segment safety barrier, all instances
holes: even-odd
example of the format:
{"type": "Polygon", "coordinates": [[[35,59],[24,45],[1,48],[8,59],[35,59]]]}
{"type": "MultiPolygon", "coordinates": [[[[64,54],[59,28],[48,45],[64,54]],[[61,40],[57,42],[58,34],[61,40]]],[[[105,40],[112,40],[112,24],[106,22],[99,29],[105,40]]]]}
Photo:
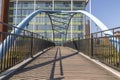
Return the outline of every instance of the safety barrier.
{"type": "Polygon", "coordinates": [[[0,43],[1,41],[0,45],[2,45],[0,49],[2,50],[2,54],[0,56],[1,56],[0,65],[0,72],[2,72],[19,63],[30,57],[34,57],[32,56],[41,51],[42,51],[47,48],[55,45],[52,41],[48,41],[47,39],[40,35],[36,33],[31,32],[20,28],[14,27],[16,26],[11,26],[5,23],[1,22],[0,21],[0,25],[4,25],[8,28],[8,32],[0,32],[0,39],[1,39],[0,43]],[[20,29],[21,31],[21,33],[20,34],[16,34],[13,32],[12,34],[11,31],[14,30],[15,32],[15,29],[20,29]],[[8,39],[6,39],[11,41],[5,41],[8,43],[5,43],[3,42],[6,37],[8,38],[12,38],[15,39],[13,43],[12,41],[14,40],[8,39]],[[8,47],[10,45],[9,49],[6,52],[6,46],[8,47]],[[14,43],[11,45],[9,44],[14,43]],[[5,52],[7,53],[4,53],[5,52]]]}
{"type": "Polygon", "coordinates": [[[120,27],[115,28],[104,31],[102,31],[90,34],[91,35],[86,35],[81,38],[76,39],[78,40],[69,41],[64,44],[64,46],[67,46],[75,49],[81,52],[82,52],[87,55],[91,57],[92,58],[94,58],[108,65],[109,66],[118,70],[120,70],[120,49],[119,45],[120,47],[120,41],[119,43],[120,37],[120,27]],[[113,35],[109,35],[109,36],[105,34],[108,30],[109,31],[113,33],[113,35]],[[117,41],[115,40],[118,39],[117,41]]]}

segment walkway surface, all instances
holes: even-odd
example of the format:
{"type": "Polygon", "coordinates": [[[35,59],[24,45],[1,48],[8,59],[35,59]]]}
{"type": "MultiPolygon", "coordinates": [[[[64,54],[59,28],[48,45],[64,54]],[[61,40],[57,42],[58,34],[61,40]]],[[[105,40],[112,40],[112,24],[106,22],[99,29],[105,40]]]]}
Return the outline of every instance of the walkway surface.
{"type": "Polygon", "coordinates": [[[82,56],[77,52],[76,52],[69,48],[65,47],[56,47],[49,50],[40,56],[38,57],[30,63],[20,70],[15,73],[9,80],[120,80],[120,79],[112,74],[101,67],[90,61],[82,56]]]}

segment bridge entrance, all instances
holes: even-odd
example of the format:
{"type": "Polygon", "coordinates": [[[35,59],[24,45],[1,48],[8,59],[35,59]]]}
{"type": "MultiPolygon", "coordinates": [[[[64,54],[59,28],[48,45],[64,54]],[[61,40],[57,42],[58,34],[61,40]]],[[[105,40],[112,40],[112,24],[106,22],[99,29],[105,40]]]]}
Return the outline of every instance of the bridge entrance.
{"type": "MultiPolygon", "coordinates": [[[[98,38],[93,35],[95,34],[90,34],[89,37],[85,36],[81,39],[77,37],[77,41],[76,39],[71,40],[67,40],[68,33],[71,19],[77,14],[81,13],[86,15],[92,19],[99,27],[102,30],[106,30],[107,28],[103,23],[94,16],[85,11],[81,10],[75,11],[50,11],[40,10],[36,10],[36,11],[32,13],[24,19],[21,23],[17,25],[17,27],[9,25],[5,23],[1,22],[0,23],[11,28],[11,29],[9,33],[1,32],[1,35],[7,36],[7,38],[2,41],[0,45],[0,49],[1,71],[2,72],[8,69],[25,60],[30,58],[31,59],[35,58],[37,52],[43,52],[39,54],[42,55],[45,51],[54,47],[56,42],[55,43],[55,38],[58,37],[56,33],[55,32],[59,33],[59,34],[63,40],[63,42],[64,46],[67,46],[75,49],[78,51],[74,54],[72,54],[65,56],[61,57],[61,54],[60,49],[58,46],[57,48],[55,55],[53,62],[53,66],[51,72],[51,74],[49,78],[51,79],[55,78],[53,73],[55,69],[55,65],[58,64],[54,61],[59,60],[60,62],[60,72],[62,76],[63,74],[62,63],[61,59],[64,58],[73,56],[79,53],[77,52],[79,51],[83,52],[87,55],[91,57],[99,59],[102,62],[106,63],[106,64],[115,68],[118,70],[120,69],[120,56],[118,53],[120,49],[119,48],[119,36],[114,36],[112,32],[109,30],[100,32],[100,34],[98,33],[99,36],[101,33],[101,37],[98,38]],[[38,34],[22,29],[24,28],[30,24],[30,21],[37,15],[42,13],[45,13],[49,18],[51,22],[51,25],[53,37],[52,41],[47,38],[38,34]],[[105,40],[106,42],[106,39],[110,42],[106,45],[104,41],[105,40]],[[96,52],[99,51],[97,50],[104,51],[103,53],[96,52]],[[109,49],[109,51],[105,51],[109,49]],[[110,50],[111,48],[111,52],[110,50]]],[[[71,52],[75,52],[69,48],[63,47],[62,48],[63,50],[69,53],[69,51],[71,52]],[[66,50],[63,49],[65,48],[66,50]]],[[[50,56],[46,58],[48,59],[52,57],[50,56]]],[[[70,63],[66,66],[69,67],[70,63]]],[[[113,29],[113,33],[114,31],[116,29],[113,29]]],[[[53,53],[49,54],[50,55],[53,53]]],[[[42,57],[45,58],[47,57],[42,57]]]]}

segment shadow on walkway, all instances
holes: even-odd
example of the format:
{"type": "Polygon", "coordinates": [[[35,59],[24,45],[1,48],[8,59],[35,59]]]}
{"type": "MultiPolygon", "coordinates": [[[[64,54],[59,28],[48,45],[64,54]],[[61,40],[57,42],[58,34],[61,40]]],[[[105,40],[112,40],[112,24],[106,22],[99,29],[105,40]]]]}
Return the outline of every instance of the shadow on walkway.
{"type": "MultiPolygon", "coordinates": [[[[57,50],[54,58],[54,59],[50,61],[45,62],[31,66],[25,67],[20,70],[16,72],[15,71],[15,75],[25,72],[29,71],[33,69],[40,68],[38,67],[43,67],[47,65],[52,63],[53,64],[50,76],[50,80],[61,80],[65,77],[62,77],[63,75],[63,70],[62,63],[62,59],[64,59],[74,56],[78,54],[78,52],[72,53],[68,55],[62,56],[61,57],[61,53],[60,49],[58,53],[57,50]],[[61,77],[56,78],[54,78],[55,68],[56,62],[59,61],[60,61],[60,73],[61,77]],[[57,57],[58,54],[59,57],[57,57]]],[[[14,76],[13,74],[12,76],[14,76]]],[[[44,52],[44,54],[45,54],[45,53],[44,52]]],[[[37,59],[37,58],[36,57],[36,59],[37,59]]],[[[29,64],[30,64],[30,63],[29,62],[29,64]]]]}
{"type": "Polygon", "coordinates": [[[61,62],[59,64],[60,68],[60,75],[63,76],[64,75],[63,72],[62,59],[61,52],[60,48],[57,48],[57,49],[54,60],[51,72],[50,76],[50,80],[60,80],[64,78],[64,77],[55,78],[54,75],[55,77],[55,70],[57,59],[58,56],[59,60],[57,60],[61,62]]]}

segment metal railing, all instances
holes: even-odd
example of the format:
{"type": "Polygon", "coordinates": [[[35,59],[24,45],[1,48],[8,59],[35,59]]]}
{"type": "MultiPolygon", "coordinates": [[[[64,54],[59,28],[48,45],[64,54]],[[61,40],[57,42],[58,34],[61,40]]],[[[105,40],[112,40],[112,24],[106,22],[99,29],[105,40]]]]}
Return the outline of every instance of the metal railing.
{"type": "Polygon", "coordinates": [[[81,52],[82,52],[87,55],[91,57],[92,58],[94,58],[106,64],[107,65],[120,71],[120,27],[115,28],[104,31],[102,31],[90,34],[91,35],[82,36],[84,37],[80,39],[80,38],[76,40],[66,42],[64,45],[65,46],[67,46],[75,49],[81,52]],[[110,35],[104,33],[108,31],[110,31],[114,34],[112,35],[110,35]]]}
{"type": "MultiPolygon", "coordinates": [[[[20,28],[18,28],[14,26],[12,26],[2,22],[0,22],[0,25],[4,25],[4,26],[8,28],[8,32],[0,32],[0,41],[1,39],[0,43],[1,41],[0,45],[2,46],[1,51],[2,49],[2,52],[0,55],[2,57],[0,61],[0,73],[19,63],[30,57],[33,57],[33,55],[49,47],[54,46],[56,45],[51,41],[49,41],[42,36],[36,33],[31,32],[20,28]],[[21,34],[18,35],[18,34],[11,33],[12,30],[16,30],[14,29],[21,29],[22,33],[21,31],[21,34]],[[13,43],[12,41],[13,40],[9,39],[10,40],[8,43],[4,44],[4,40],[7,38],[11,38],[11,37],[14,38],[12,37],[16,38],[13,43]],[[4,47],[6,46],[10,46],[10,48],[8,50],[4,47]],[[12,43],[14,44],[10,45],[8,44],[12,43]],[[3,53],[4,52],[5,50],[5,53],[3,53]]],[[[0,27],[1,29],[1,26],[0,27]]]]}

